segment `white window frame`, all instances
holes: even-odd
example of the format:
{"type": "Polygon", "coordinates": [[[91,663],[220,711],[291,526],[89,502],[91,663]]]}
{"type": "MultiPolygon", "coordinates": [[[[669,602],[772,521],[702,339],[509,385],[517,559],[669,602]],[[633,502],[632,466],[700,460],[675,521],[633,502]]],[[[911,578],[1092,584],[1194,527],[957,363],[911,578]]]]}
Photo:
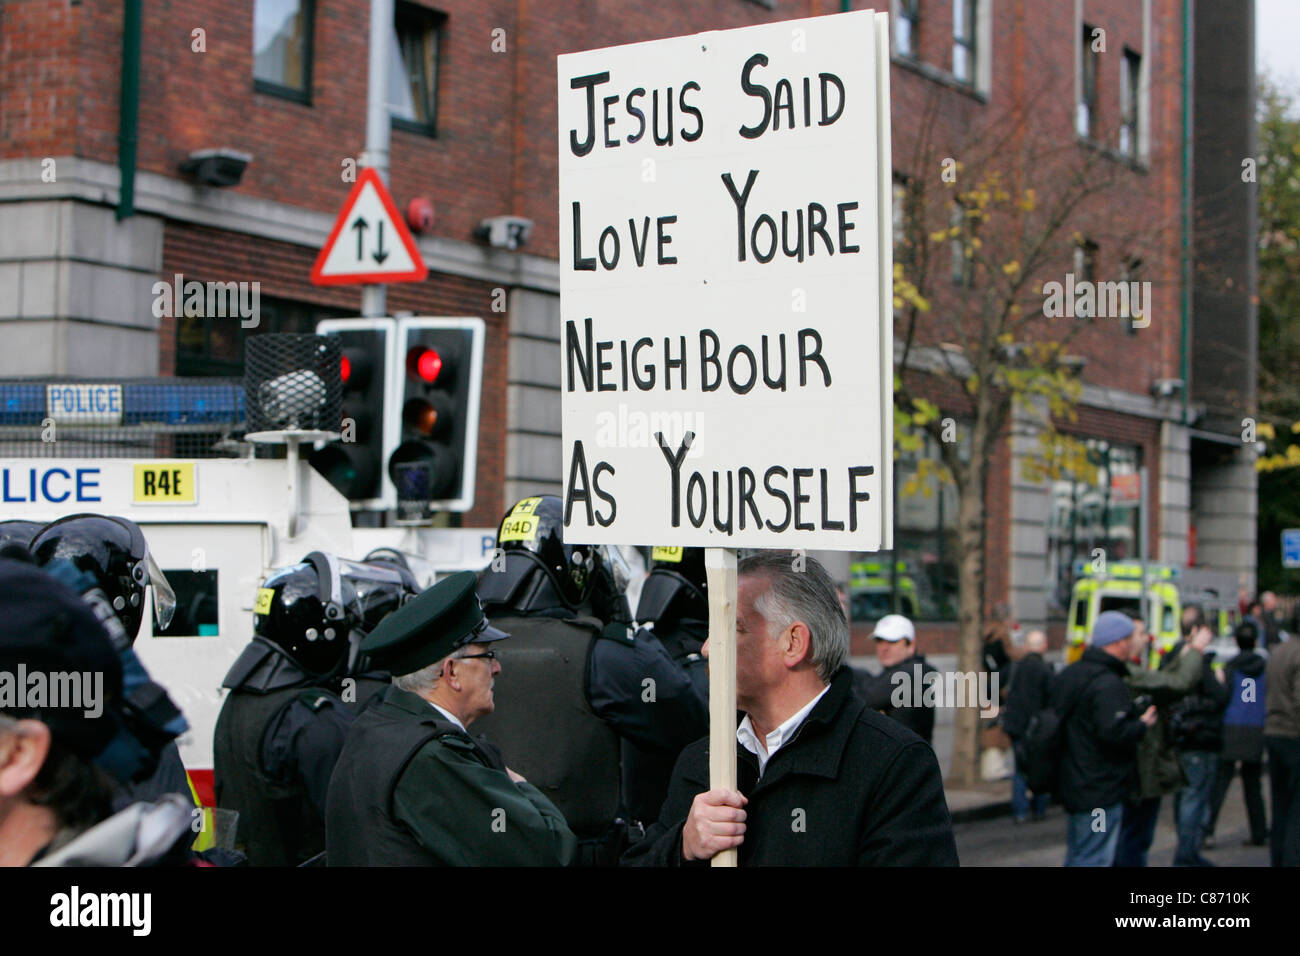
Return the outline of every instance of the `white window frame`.
{"type": "Polygon", "coordinates": [[[890,31],[890,41],[893,54],[903,59],[915,61],[920,61],[920,53],[918,41],[923,10],[921,8],[924,0],[891,0],[891,16],[894,24],[890,31]],[[911,46],[910,52],[903,52],[899,50],[897,42],[897,23],[903,20],[909,21],[913,27],[909,35],[911,46]],[[905,17],[903,13],[905,3],[915,11],[915,17],[905,17]]]}

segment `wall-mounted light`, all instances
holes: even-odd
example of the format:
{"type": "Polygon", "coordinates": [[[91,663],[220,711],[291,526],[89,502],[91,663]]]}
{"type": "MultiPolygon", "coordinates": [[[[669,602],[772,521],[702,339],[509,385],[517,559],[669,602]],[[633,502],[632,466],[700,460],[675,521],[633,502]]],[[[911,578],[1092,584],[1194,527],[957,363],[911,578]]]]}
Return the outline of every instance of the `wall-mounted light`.
{"type": "Polygon", "coordinates": [[[1150,387],[1151,394],[1157,398],[1171,398],[1182,393],[1185,385],[1183,379],[1173,378],[1166,378],[1153,381],[1150,387]]]}
{"type": "Polygon", "coordinates": [[[181,172],[191,176],[196,182],[202,185],[217,187],[225,187],[237,185],[240,181],[245,170],[253,158],[251,154],[224,148],[193,151],[179,167],[181,172]]]}

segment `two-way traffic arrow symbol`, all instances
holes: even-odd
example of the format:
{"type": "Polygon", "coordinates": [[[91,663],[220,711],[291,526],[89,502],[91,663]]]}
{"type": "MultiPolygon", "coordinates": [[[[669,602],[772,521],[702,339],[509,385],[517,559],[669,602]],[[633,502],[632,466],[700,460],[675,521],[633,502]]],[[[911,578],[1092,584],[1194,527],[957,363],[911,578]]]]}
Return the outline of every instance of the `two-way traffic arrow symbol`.
{"type": "MultiPolygon", "coordinates": [[[[357,261],[364,259],[364,242],[365,232],[369,227],[369,223],[364,217],[358,216],[351,227],[357,233],[357,261]]],[[[382,219],[378,224],[377,231],[377,249],[372,253],[372,257],[377,264],[382,265],[389,256],[389,251],[384,249],[384,223],[382,219]]]]}

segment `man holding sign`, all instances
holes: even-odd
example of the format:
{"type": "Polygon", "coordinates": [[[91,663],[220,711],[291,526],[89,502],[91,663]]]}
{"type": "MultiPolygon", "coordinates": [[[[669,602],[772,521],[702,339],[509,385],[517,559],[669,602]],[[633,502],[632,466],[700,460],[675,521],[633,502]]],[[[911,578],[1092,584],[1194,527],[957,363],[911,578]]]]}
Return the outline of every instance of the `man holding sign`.
{"type": "Polygon", "coordinates": [[[847,666],[848,628],[830,576],[815,559],[775,551],[755,553],[739,561],[737,616],[737,704],[746,713],[737,731],[738,790],[709,789],[708,738],[693,743],[680,757],[658,822],[623,856],[623,864],[664,866],[706,862],[721,851],[737,847],[741,865],[817,865],[912,866],[957,865],[958,859],[938,765],[933,752],[918,735],[865,707],[852,693],[852,673],[847,666]]]}

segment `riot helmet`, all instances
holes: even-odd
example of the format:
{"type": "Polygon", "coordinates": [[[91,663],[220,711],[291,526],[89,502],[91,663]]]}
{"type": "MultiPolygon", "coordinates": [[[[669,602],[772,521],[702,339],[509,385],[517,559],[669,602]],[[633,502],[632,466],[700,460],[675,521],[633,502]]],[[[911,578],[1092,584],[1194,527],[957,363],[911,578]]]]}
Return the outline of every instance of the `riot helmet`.
{"type": "Polygon", "coordinates": [[[44,526],[42,523],[18,519],[0,521],[0,549],[10,545],[16,545],[29,550],[32,541],[44,526]]]}
{"type": "Polygon", "coordinates": [[[362,619],[361,607],[354,590],[338,573],[337,558],[320,552],[312,552],[301,563],[274,571],[259,587],[254,607],[254,633],[279,648],[303,670],[315,677],[331,675],[348,656],[350,629],[362,619]]]}
{"type": "Polygon", "coordinates": [[[37,564],[44,566],[56,560],[65,560],[94,577],[133,642],[138,635],[144,612],[146,589],[152,588],[155,624],[160,630],[170,623],[176,604],[175,594],[152,557],[142,531],[134,522],[121,517],[92,514],[76,514],[59,519],[45,526],[32,540],[30,548],[37,564]]]}
{"type": "Polygon", "coordinates": [[[521,611],[544,610],[563,607],[575,612],[589,600],[593,585],[593,570],[599,561],[597,549],[586,545],[567,545],[563,539],[563,511],[560,499],[552,495],[525,497],[512,507],[500,524],[497,540],[498,550],[491,564],[480,576],[478,592],[483,605],[500,605],[521,611]]]}
{"type": "Polygon", "coordinates": [[[391,563],[348,561],[323,552],[311,552],[301,563],[272,572],[259,589],[254,609],[254,633],[279,648],[305,672],[316,678],[334,676],[345,663],[351,669],[360,641],[386,615],[416,594],[414,577],[391,563]]]}
{"type": "Polygon", "coordinates": [[[368,635],[386,615],[397,609],[419,594],[421,589],[405,555],[392,548],[376,548],[358,563],[341,560],[341,573],[350,580],[356,591],[362,614],[361,628],[368,635]]]}
{"type": "Polygon", "coordinates": [[[696,547],[655,547],[652,552],[652,569],[643,584],[636,614],[637,622],[686,619],[708,620],[707,576],[704,563],[704,549],[696,547]]]}

